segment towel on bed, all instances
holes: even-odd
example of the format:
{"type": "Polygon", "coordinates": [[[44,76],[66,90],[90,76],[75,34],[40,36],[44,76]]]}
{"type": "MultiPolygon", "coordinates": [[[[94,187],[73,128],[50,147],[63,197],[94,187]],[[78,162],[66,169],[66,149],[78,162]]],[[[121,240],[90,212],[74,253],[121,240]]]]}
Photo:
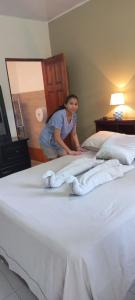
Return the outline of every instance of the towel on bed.
{"type": "Polygon", "coordinates": [[[128,166],[120,164],[118,160],[114,159],[112,159],[108,161],[103,163],[102,165],[97,166],[91,170],[90,170],[82,175],[81,175],[79,179],[73,176],[70,176],[67,180],[67,181],[70,185],[72,193],[72,194],[79,195],[83,195],[91,191],[97,186],[123,176],[124,174],[125,173],[133,169],[134,167],[133,165],[128,166]]]}
{"type": "Polygon", "coordinates": [[[77,159],[69,164],[63,168],[56,172],[49,170],[43,174],[42,179],[43,184],[45,188],[49,188],[58,187],[62,185],[67,179],[67,178],[71,176],[75,176],[80,174],[100,164],[104,162],[104,160],[102,160],[94,158],[93,159],[84,157],[82,159],[82,157],[78,159],[77,159]]]}

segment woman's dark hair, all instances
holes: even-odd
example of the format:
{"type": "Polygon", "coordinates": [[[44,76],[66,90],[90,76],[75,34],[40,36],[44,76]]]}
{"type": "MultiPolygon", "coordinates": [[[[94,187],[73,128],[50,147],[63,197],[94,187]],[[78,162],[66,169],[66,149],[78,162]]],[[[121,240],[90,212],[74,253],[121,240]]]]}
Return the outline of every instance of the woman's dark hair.
{"type": "Polygon", "coordinates": [[[77,99],[78,102],[78,97],[76,95],[72,94],[71,94],[69,95],[65,98],[64,104],[58,107],[47,119],[46,123],[48,123],[48,122],[55,112],[59,111],[60,110],[65,109],[65,104],[67,104],[71,98],[73,98],[77,99]]]}

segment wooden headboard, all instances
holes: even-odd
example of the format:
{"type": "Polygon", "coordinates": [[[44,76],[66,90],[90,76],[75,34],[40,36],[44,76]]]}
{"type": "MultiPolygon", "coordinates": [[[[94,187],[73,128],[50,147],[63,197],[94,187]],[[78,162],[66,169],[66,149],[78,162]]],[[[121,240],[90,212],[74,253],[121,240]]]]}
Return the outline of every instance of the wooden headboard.
{"type": "Polygon", "coordinates": [[[96,127],[96,132],[103,130],[107,131],[111,131],[116,132],[130,134],[135,134],[135,120],[122,120],[106,119],[100,119],[95,121],[96,127]]]}

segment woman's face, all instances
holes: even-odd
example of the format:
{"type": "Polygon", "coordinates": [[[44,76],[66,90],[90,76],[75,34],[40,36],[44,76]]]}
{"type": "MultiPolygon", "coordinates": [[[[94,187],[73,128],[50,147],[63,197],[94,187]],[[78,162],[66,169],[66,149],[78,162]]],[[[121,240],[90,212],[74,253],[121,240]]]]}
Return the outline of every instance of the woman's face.
{"type": "Polygon", "coordinates": [[[70,98],[67,104],[65,104],[65,106],[68,111],[68,112],[73,113],[75,113],[78,109],[78,100],[75,98],[70,98]]]}

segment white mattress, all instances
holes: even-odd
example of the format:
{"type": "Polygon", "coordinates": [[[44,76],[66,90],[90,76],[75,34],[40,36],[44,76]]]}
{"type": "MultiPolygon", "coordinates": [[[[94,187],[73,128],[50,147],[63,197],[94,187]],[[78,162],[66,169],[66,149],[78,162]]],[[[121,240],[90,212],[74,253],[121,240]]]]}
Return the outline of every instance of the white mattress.
{"type": "Polygon", "coordinates": [[[131,171],[122,178],[116,180],[99,187],[85,196],[76,196],[70,195],[68,185],[64,185],[60,188],[56,189],[43,189],[41,181],[42,174],[49,168],[55,170],[62,167],[75,158],[67,156],[0,179],[0,254],[6,258],[10,267],[25,279],[31,289],[40,300],[91,300],[93,295],[93,300],[123,300],[126,293],[135,277],[135,170],[131,171]]]}

